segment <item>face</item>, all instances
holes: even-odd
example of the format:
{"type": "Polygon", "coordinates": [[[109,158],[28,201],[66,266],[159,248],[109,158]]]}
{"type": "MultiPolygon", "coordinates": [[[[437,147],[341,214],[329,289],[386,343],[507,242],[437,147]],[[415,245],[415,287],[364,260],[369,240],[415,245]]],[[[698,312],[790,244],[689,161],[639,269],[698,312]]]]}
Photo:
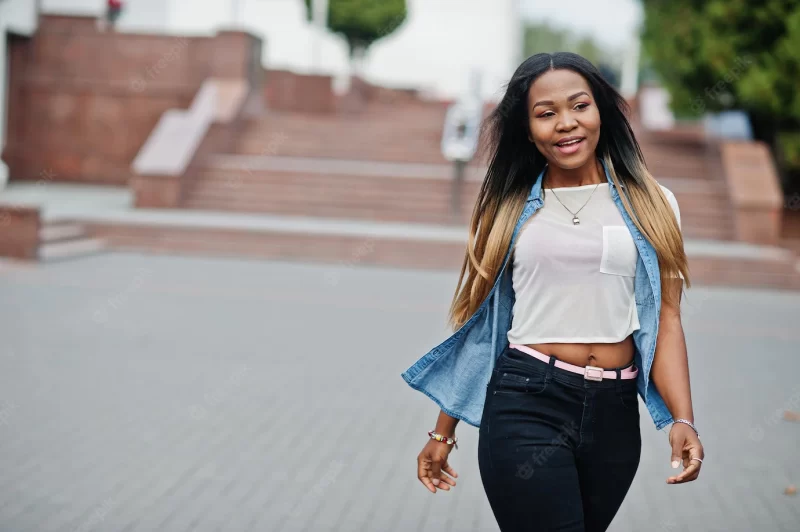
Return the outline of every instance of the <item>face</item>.
{"type": "Polygon", "coordinates": [[[529,120],[529,138],[550,164],[566,169],[574,169],[582,166],[594,157],[600,134],[600,115],[589,85],[583,77],[571,70],[559,69],[544,73],[531,85],[528,96],[529,120]]]}

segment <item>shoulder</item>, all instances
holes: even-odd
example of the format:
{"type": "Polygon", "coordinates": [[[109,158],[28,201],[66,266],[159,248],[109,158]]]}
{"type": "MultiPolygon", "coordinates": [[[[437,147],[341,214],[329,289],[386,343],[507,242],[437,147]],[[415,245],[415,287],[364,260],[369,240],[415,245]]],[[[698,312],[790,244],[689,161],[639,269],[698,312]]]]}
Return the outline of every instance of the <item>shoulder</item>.
{"type": "Polygon", "coordinates": [[[672,191],[662,184],[658,183],[662,191],[665,195],[669,201],[674,201],[675,197],[672,191]]]}
{"type": "Polygon", "coordinates": [[[664,194],[667,200],[673,208],[673,209],[677,208],[678,204],[677,200],[675,196],[672,191],[665,186],[659,183],[659,186],[664,194]]]}
{"type": "Polygon", "coordinates": [[[673,192],[663,185],[659,183],[659,185],[667,200],[670,206],[674,212],[679,223],[680,223],[680,211],[679,207],[678,202],[673,192]]]}

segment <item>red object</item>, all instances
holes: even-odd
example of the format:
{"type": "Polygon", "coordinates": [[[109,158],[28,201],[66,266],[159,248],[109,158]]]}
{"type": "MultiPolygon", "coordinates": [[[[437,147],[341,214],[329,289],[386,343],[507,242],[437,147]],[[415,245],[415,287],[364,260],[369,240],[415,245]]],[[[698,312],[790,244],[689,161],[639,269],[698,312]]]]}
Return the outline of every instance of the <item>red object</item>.
{"type": "Polygon", "coordinates": [[[120,10],[122,9],[123,5],[123,1],[121,0],[108,0],[107,4],[109,9],[120,10]]]}

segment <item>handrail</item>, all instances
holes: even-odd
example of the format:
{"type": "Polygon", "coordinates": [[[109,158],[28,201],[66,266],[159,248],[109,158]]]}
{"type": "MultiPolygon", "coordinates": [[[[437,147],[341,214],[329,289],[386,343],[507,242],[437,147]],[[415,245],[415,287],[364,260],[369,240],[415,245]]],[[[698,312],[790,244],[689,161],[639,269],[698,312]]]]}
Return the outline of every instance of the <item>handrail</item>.
{"type": "Polygon", "coordinates": [[[164,113],[135,158],[132,165],[135,174],[140,175],[178,176],[183,175],[212,124],[216,122],[227,123],[231,122],[241,109],[247,96],[247,81],[238,79],[228,80],[210,78],[204,81],[188,110],[170,109],[164,113]]]}

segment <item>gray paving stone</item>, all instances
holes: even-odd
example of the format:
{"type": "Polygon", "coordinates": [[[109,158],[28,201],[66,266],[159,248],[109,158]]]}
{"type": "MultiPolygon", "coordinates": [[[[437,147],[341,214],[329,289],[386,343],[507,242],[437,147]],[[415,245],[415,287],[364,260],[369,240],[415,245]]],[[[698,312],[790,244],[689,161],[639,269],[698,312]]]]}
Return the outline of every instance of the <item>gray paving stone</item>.
{"type": "MultiPolygon", "coordinates": [[[[477,464],[477,429],[459,425],[460,449],[451,455],[459,485],[450,493],[429,494],[416,479],[415,459],[437,414],[434,403],[402,382],[398,373],[446,336],[445,315],[456,274],[391,269],[112,254],[75,261],[0,270],[0,324],[3,334],[0,358],[0,531],[152,530],[185,531],[492,531],[498,529],[482,490],[477,464]]],[[[665,485],[670,474],[667,435],[656,431],[642,406],[643,453],[640,470],[611,531],[795,531],[800,529],[800,498],[782,495],[787,484],[800,482],[800,425],[780,419],[784,410],[800,410],[799,295],[773,292],[692,288],[684,312],[696,415],[708,458],[700,481],[684,486],[665,485]]]]}

